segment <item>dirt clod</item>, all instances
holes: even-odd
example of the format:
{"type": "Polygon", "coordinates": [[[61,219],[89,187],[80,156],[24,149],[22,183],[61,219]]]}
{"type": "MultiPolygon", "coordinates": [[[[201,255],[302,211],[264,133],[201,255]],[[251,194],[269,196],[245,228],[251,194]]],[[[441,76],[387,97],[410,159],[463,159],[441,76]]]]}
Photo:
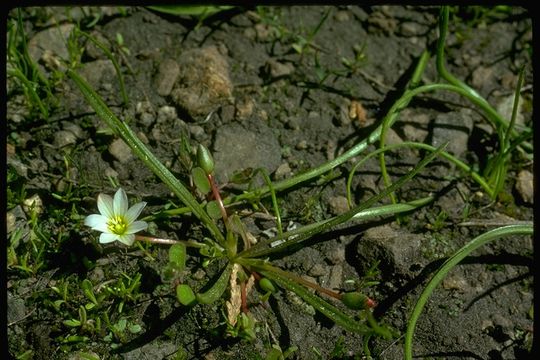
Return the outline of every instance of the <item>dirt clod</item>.
{"type": "Polygon", "coordinates": [[[233,86],[229,76],[229,66],[226,58],[220,54],[215,46],[211,46],[200,49],[195,49],[184,52],[177,60],[179,68],[179,72],[177,80],[171,93],[171,97],[175,104],[184,109],[193,119],[202,120],[212,112],[217,110],[221,106],[231,101],[233,90],[233,86]]]}

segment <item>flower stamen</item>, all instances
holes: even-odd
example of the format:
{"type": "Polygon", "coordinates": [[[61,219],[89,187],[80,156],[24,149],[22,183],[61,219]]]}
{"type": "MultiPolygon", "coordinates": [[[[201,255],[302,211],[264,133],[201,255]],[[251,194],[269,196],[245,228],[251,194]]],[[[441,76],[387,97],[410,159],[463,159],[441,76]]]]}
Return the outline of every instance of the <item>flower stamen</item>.
{"type": "Polygon", "coordinates": [[[108,228],[111,232],[112,233],[119,235],[124,235],[128,227],[128,224],[126,220],[122,216],[118,215],[115,216],[111,218],[110,218],[108,224],[107,222],[108,228]]]}

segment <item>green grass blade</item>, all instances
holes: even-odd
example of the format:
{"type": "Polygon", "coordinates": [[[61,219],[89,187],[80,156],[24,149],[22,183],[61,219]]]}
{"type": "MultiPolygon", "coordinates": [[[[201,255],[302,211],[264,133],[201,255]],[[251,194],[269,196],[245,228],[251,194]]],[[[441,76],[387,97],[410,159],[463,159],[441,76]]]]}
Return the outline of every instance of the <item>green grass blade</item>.
{"type": "Polygon", "coordinates": [[[159,12],[177,16],[194,16],[201,17],[199,16],[207,17],[220,12],[234,8],[234,6],[214,6],[192,5],[155,5],[151,6],[146,6],[150,9],[159,12]]]}
{"type": "Polygon", "coordinates": [[[278,232],[278,236],[281,237],[283,236],[281,217],[275,190],[273,184],[264,168],[258,168],[255,173],[260,173],[269,188],[272,202],[276,219],[276,224],[278,232]]]}
{"type": "Polygon", "coordinates": [[[263,256],[280,251],[292,245],[298,244],[317,234],[325,231],[339,224],[346,222],[358,213],[370,207],[390,193],[401,187],[412,178],[441,153],[446,144],[444,144],[435,151],[427,156],[417,164],[415,168],[380,193],[372,197],[365,202],[340,215],[319,223],[314,226],[310,225],[295,230],[293,236],[289,236],[288,240],[284,241],[272,248],[267,248],[266,245],[279,239],[273,238],[258,244],[240,253],[242,257],[258,257],[263,256]]]}
{"type": "Polygon", "coordinates": [[[444,278],[450,270],[454,267],[473,251],[478,248],[492,241],[504,236],[517,235],[533,235],[533,225],[511,225],[498,228],[487,232],[477,237],[460,249],[452,256],[440,267],[426,286],[415,305],[409,320],[405,337],[405,359],[412,360],[412,343],[415,327],[418,319],[427,301],[437,286],[444,278]]]}
{"type": "Polygon", "coordinates": [[[205,292],[196,294],[196,298],[199,303],[206,304],[210,304],[218,300],[222,296],[226,289],[229,282],[229,279],[231,275],[233,266],[230,262],[223,271],[212,287],[205,292]]]}
{"type": "Polygon", "coordinates": [[[129,101],[125,88],[124,78],[120,70],[120,67],[115,57],[102,43],[97,40],[92,36],[81,30],[77,30],[77,33],[84,36],[100,49],[109,59],[112,63],[115,69],[115,71],[119,80],[120,91],[122,96],[123,102],[124,105],[128,105],[129,101]]]}
{"type": "MultiPolygon", "coordinates": [[[[403,147],[409,147],[416,148],[433,152],[437,150],[437,148],[427,144],[415,142],[404,142],[388,146],[382,149],[378,149],[369,154],[354,165],[349,174],[347,181],[347,199],[350,207],[352,204],[352,199],[351,190],[352,180],[357,168],[370,158],[382,152],[393,150],[403,147]]],[[[481,175],[471,169],[468,165],[449,153],[442,151],[440,154],[441,157],[447,160],[455,165],[464,172],[472,177],[472,179],[478,183],[491,198],[495,192],[493,188],[489,184],[481,175]]]]}

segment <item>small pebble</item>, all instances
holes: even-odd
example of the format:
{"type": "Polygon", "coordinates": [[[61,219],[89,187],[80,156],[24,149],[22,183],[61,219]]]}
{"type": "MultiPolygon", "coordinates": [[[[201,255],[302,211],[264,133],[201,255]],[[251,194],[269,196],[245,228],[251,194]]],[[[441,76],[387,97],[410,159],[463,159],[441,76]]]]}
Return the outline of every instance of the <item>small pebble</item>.
{"type": "Polygon", "coordinates": [[[518,192],[525,203],[532,204],[534,203],[534,190],[533,175],[530,171],[526,170],[521,170],[518,174],[516,181],[515,187],[518,192]]]}
{"type": "Polygon", "coordinates": [[[129,147],[122,139],[119,138],[115,140],[109,145],[109,149],[110,154],[114,157],[121,163],[125,163],[131,160],[133,156],[129,147]]]}
{"type": "Polygon", "coordinates": [[[25,199],[23,202],[23,208],[26,213],[34,212],[37,214],[41,214],[43,211],[43,203],[41,199],[38,194],[35,194],[29,198],[25,199]]]}

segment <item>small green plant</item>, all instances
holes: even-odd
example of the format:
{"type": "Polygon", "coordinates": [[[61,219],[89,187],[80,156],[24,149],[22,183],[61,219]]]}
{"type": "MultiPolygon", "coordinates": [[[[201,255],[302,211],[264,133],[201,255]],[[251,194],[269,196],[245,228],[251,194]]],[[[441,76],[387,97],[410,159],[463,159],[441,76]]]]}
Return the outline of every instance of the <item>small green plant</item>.
{"type": "Polygon", "coordinates": [[[316,50],[321,50],[312,42],[317,34],[318,33],[330,14],[330,9],[328,9],[323,15],[320,20],[318,24],[310,31],[306,37],[297,34],[295,42],[291,46],[298,54],[303,55],[307,49],[312,48],[316,50]]]}
{"type": "Polygon", "coordinates": [[[55,98],[52,92],[52,84],[41,71],[29,55],[26,36],[22,22],[22,17],[21,8],[16,8],[16,19],[8,18],[7,44],[7,76],[14,79],[19,83],[32,110],[37,109],[42,118],[47,119],[50,113],[49,107],[55,104],[55,98]]]}

